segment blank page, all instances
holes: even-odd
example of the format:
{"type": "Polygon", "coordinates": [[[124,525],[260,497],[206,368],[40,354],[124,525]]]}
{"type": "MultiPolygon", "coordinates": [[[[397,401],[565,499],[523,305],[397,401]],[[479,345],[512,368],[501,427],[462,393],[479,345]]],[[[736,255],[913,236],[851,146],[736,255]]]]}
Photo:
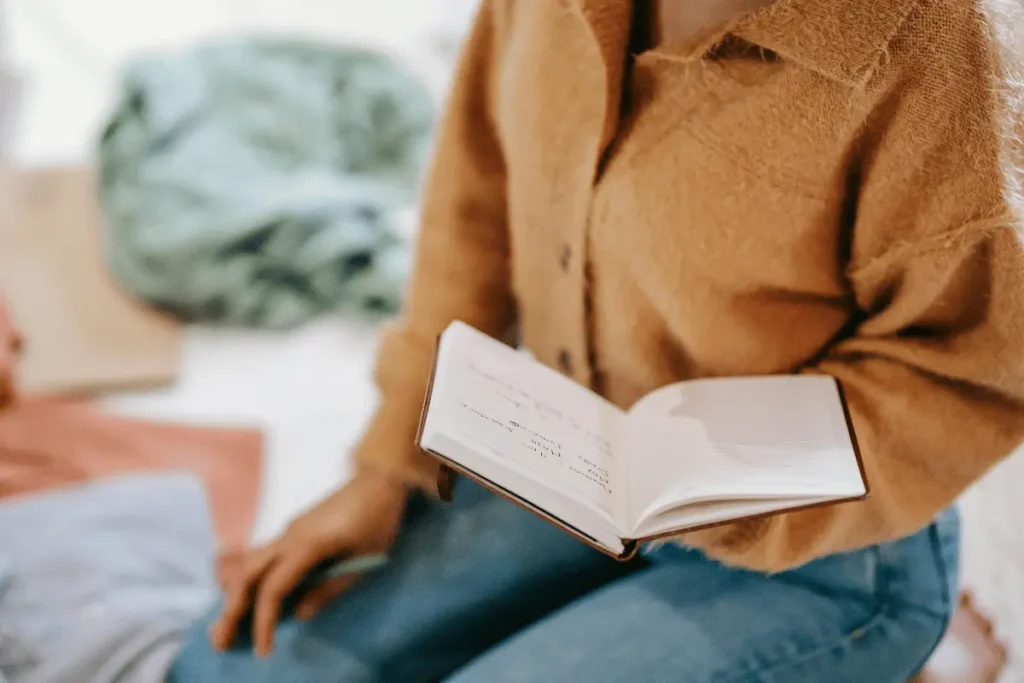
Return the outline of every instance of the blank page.
{"type": "Polygon", "coordinates": [[[779,512],[792,508],[827,502],[833,499],[828,497],[790,497],[788,498],[758,498],[723,500],[687,505],[668,510],[645,519],[637,525],[632,535],[642,538],[679,530],[683,531],[742,518],[779,512]]]}
{"type": "Polygon", "coordinates": [[[634,454],[633,478],[643,477],[656,482],[660,471],[672,471],[679,459],[699,454],[690,480],[661,483],[659,498],[691,498],[694,480],[699,480],[700,495],[746,495],[855,497],[866,492],[835,379],[827,376],[801,375],[710,379],[684,382],[657,390],[637,403],[630,412],[630,421],[686,425],[687,443],[678,445],[682,452],[673,452],[672,444],[634,454]]]}

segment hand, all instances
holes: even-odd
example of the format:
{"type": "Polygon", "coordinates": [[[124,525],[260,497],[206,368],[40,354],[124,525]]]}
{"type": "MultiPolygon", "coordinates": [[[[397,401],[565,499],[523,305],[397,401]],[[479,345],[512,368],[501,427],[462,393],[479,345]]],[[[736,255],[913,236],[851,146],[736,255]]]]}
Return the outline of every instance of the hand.
{"type": "MultiPolygon", "coordinates": [[[[266,657],[272,652],[275,628],[280,616],[282,602],[312,568],[330,557],[385,553],[392,544],[398,532],[407,497],[407,489],[403,484],[382,474],[366,472],[358,475],[341,489],[293,522],[280,537],[263,547],[248,551],[237,569],[227,581],[223,611],[210,630],[211,641],[216,650],[227,650],[235,638],[239,624],[249,608],[253,606],[253,642],[257,656],[266,657]]],[[[355,582],[357,576],[342,576],[318,586],[302,598],[295,614],[299,619],[308,619],[355,582]]]]}

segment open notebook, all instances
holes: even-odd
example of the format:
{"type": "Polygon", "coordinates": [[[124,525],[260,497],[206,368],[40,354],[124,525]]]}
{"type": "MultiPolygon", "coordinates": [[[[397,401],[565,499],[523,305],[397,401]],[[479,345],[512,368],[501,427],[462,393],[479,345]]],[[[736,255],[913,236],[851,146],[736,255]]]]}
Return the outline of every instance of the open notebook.
{"type": "Polygon", "coordinates": [[[535,360],[457,321],[441,335],[419,434],[419,447],[442,461],[442,472],[457,471],[516,501],[606,553],[624,560],[634,554],[640,542],[746,518],[866,497],[868,488],[840,388],[831,377],[808,375],[706,379],[676,383],[647,394],[626,412],[535,360]]]}

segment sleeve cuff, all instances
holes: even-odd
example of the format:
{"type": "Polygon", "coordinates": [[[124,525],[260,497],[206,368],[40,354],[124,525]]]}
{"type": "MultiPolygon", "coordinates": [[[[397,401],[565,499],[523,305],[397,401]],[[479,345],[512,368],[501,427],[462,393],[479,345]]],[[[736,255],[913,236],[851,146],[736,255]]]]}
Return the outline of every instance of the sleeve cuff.
{"type": "Polygon", "coordinates": [[[355,450],[354,455],[357,472],[369,470],[386,474],[414,489],[420,490],[433,497],[437,496],[438,463],[420,450],[416,442],[419,412],[407,410],[385,402],[378,410],[355,450]]]}

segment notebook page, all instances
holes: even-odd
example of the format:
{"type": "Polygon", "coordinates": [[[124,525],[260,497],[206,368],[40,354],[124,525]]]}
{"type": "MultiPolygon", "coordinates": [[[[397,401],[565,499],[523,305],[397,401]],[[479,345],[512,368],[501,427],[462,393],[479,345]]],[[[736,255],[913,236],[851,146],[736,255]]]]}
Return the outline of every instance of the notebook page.
{"type": "Polygon", "coordinates": [[[805,497],[734,499],[697,503],[670,509],[642,520],[634,531],[633,535],[641,538],[679,530],[691,529],[705,525],[720,523],[747,517],[785,511],[787,509],[828,502],[832,497],[805,497]]]}
{"type": "MultiPolygon", "coordinates": [[[[863,495],[864,487],[835,380],[826,376],[803,375],[706,379],[686,382],[659,389],[638,402],[630,412],[630,421],[662,421],[669,425],[687,425],[687,438],[700,440],[700,461],[694,468],[703,495],[744,495],[841,497],[863,495]]],[[[642,460],[630,476],[657,477],[657,472],[679,458],[670,445],[638,455],[642,460]]],[[[689,496],[689,492],[672,483],[663,490],[662,496],[689,496]]]]}
{"type": "Polygon", "coordinates": [[[637,531],[639,522],[660,511],[677,505],[680,499],[699,498],[705,495],[712,481],[703,476],[702,471],[711,459],[703,428],[699,422],[688,418],[665,419],[661,417],[634,413],[627,417],[629,452],[629,527],[632,537],[637,531]]]}
{"type": "Polygon", "coordinates": [[[443,382],[435,386],[430,412],[439,416],[448,434],[544,485],[553,488],[606,515],[611,520],[622,520],[625,490],[615,449],[624,421],[623,413],[616,407],[568,379],[460,322],[446,331],[442,344],[439,374],[443,369],[443,382]]]}

